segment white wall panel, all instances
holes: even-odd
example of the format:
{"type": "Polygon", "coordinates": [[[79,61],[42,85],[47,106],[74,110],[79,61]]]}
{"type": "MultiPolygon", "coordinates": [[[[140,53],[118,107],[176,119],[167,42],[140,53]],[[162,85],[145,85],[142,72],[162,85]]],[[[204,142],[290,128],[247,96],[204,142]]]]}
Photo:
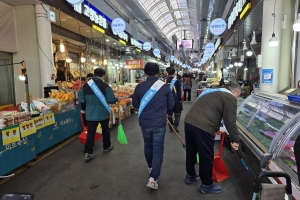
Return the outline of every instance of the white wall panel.
{"type": "MultiPolygon", "coordinates": [[[[33,93],[33,97],[43,97],[41,85],[40,73],[39,60],[38,46],[37,41],[36,22],[35,17],[35,7],[31,5],[27,6],[19,6],[15,7],[17,28],[18,53],[15,53],[13,57],[13,62],[19,62],[24,59],[26,62],[27,71],[29,80],[29,91],[33,93]]],[[[25,85],[24,81],[19,80],[19,65],[15,65],[14,70],[15,90],[16,102],[17,104],[24,100],[25,89],[25,85]]]]}

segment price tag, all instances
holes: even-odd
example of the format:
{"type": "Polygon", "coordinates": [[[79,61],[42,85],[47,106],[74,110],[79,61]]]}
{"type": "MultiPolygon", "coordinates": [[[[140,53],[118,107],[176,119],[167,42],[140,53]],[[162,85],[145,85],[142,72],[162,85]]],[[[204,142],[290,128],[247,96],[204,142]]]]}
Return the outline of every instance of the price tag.
{"type": "Polygon", "coordinates": [[[24,122],[19,125],[20,127],[21,136],[24,137],[25,137],[34,133],[36,133],[36,126],[34,122],[34,120],[31,120],[24,122]]]}
{"type": "Polygon", "coordinates": [[[20,134],[19,125],[17,125],[19,124],[15,125],[2,129],[2,137],[3,145],[5,145],[15,142],[20,141],[20,134]]]}
{"type": "Polygon", "coordinates": [[[54,113],[48,113],[50,114],[45,114],[44,117],[44,125],[47,126],[51,125],[55,123],[54,113]]]}
{"type": "Polygon", "coordinates": [[[33,119],[36,127],[36,130],[40,130],[38,129],[44,128],[44,117],[42,116],[38,116],[40,117],[36,117],[33,119]]]}

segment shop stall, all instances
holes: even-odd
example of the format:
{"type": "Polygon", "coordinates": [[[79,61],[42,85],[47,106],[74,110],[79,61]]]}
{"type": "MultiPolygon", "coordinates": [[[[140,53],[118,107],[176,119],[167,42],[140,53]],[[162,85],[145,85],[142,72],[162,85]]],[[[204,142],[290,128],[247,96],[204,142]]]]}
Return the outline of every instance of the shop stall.
{"type": "MultiPolygon", "coordinates": [[[[30,113],[28,112],[26,103],[21,103],[21,105],[12,109],[8,109],[0,112],[0,129],[2,137],[0,137],[0,164],[0,176],[6,175],[21,166],[28,163],[37,157],[37,155],[53,146],[78,133],[82,130],[82,126],[79,113],[81,108],[74,100],[75,94],[74,96],[75,91],[69,90],[52,90],[49,94],[49,98],[33,99],[30,105],[31,109],[30,113]]],[[[121,86],[112,86],[115,96],[119,98],[119,100],[116,104],[110,105],[111,114],[110,117],[110,127],[117,125],[119,120],[122,120],[130,116],[132,111],[131,98],[130,98],[134,91],[136,84],[128,84],[121,86]]]]}
{"type": "MultiPolygon", "coordinates": [[[[241,144],[240,148],[245,155],[245,159],[252,171],[256,175],[263,169],[274,171],[284,171],[291,176],[293,184],[293,195],[295,199],[300,199],[300,191],[298,177],[298,171],[296,165],[294,153],[294,147],[295,141],[300,132],[300,111],[300,106],[296,103],[288,101],[287,96],[267,93],[254,93],[247,98],[238,108],[237,122],[238,128],[241,134],[241,144]]],[[[284,181],[278,178],[278,182],[284,181]]]]}

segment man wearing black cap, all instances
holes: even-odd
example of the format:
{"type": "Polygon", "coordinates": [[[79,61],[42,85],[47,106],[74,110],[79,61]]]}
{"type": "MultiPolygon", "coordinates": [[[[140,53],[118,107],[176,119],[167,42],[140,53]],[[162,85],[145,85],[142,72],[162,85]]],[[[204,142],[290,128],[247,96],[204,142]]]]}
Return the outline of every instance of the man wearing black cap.
{"type": "MultiPolygon", "coordinates": [[[[169,84],[170,88],[170,89],[172,92],[175,104],[173,109],[170,111],[168,111],[168,119],[172,125],[173,125],[175,130],[178,132],[178,127],[180,119],[182,109],[181,98],[181,84],[179,80],[177,80],[177,76],[175,74],[175,69],[172,67],[167,67],[166,70],[168,74],[168,78],[166,79],[166,83],[169,84]],[[175,115],[174,117],[174,121],[173,119],[173,115],[175,115]]],[[[170,130],[172,133],[172,129],[170,126],[170,130]]]]}
{"type": "Polygon", "coordinates": [[[172,110],[174,105],[173,97],[171,92],[169,86],[162,81],[158,79],[157,75],[159,74],[159,66],[155,63],[147,63],[145,66],[144,71],[147,76],[147,80],[137,85],[137,86],[132,97],[132,103],[134,107],[139,109],[139,115],[138,113],[139,123],[143,135],[144,141],[144,153],[148,166],[149,177],[148,182],[146,186],[152,189],[158,189],[158,185],[157,180],[160,176],[161,168],[163,160],[164,144],[165,134],[167,121],[166,123],[167,110],[172,110]]]}

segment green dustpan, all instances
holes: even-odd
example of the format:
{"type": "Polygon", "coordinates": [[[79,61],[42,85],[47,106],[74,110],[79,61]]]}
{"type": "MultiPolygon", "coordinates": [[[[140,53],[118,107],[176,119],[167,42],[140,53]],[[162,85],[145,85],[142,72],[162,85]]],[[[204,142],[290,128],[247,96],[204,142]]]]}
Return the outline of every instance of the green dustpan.
{"type": "Polygon", "coordinates": [[[122,124],[120,123],[118,126],[118,130],[117,139],[120,143],[121,144],[126,145],[124,144],[128,144],[128,143],[125,132],[124,131],[122,124]]]}

